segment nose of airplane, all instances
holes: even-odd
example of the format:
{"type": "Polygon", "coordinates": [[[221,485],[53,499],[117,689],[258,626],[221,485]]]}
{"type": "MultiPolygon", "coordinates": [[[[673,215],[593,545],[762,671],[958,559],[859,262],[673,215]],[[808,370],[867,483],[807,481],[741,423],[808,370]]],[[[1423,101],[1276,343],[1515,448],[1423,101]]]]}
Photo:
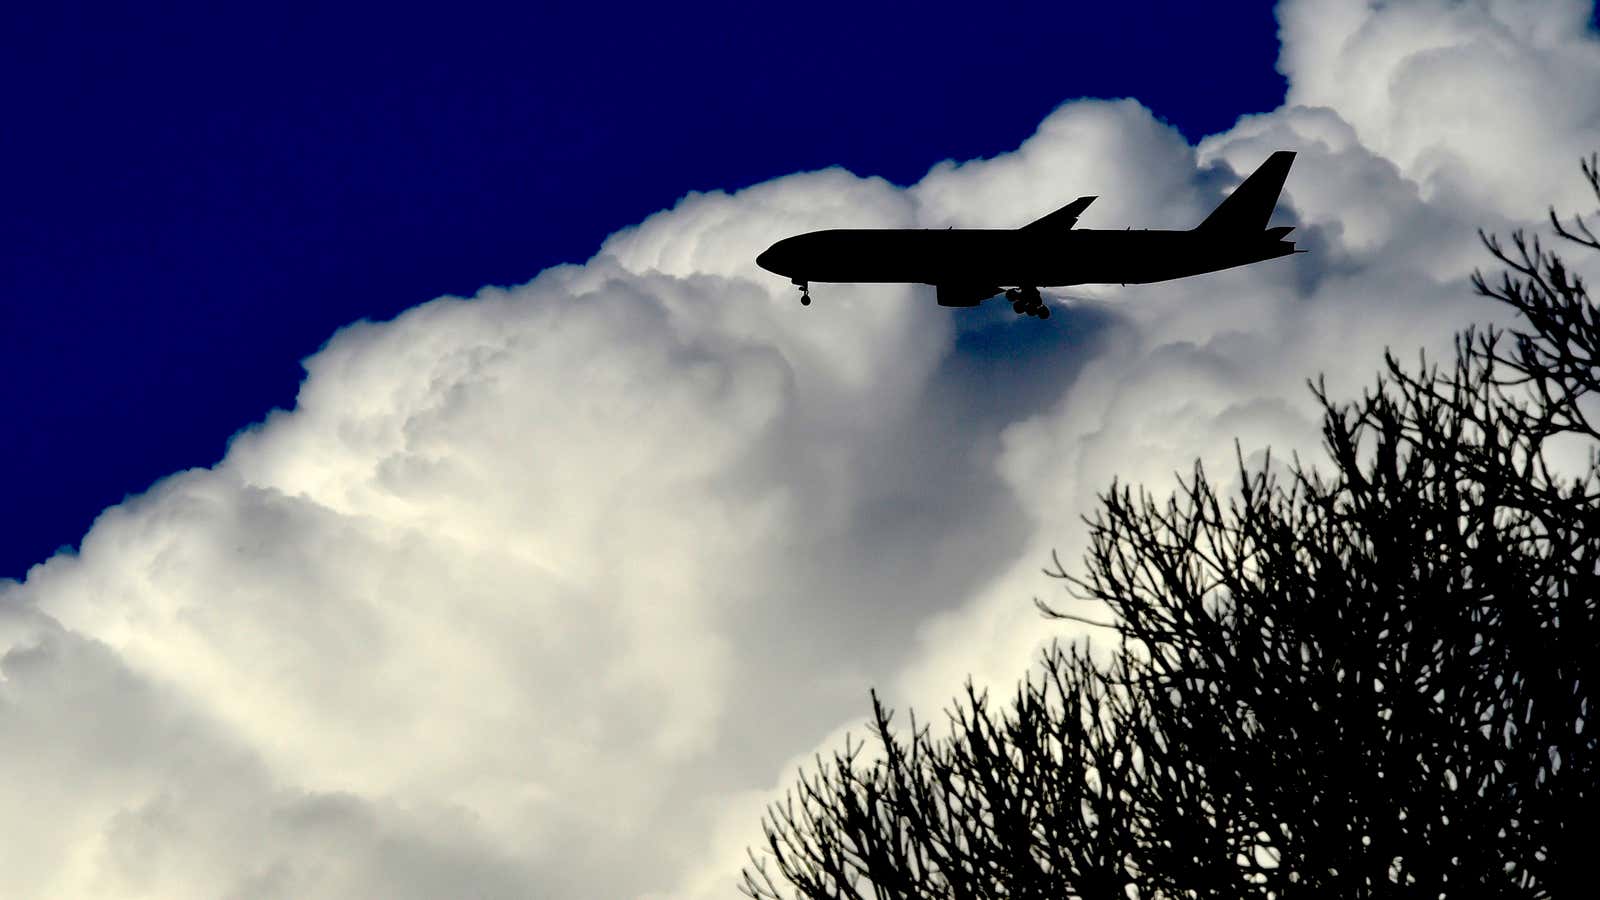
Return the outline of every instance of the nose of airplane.
{"type": "Polygon", "coordinates": [[[793,260],[793,238],[786,238],[773,244],[756,258],[757,265],[766,270],[775,274],[789,275],[793,260]]]}
{"type": "Polygon", "coordinates": [[[775,267],[777,263],[777,244],[758,255],[756,261],[758,266],[770,272],[778,273],[775,267]]]}

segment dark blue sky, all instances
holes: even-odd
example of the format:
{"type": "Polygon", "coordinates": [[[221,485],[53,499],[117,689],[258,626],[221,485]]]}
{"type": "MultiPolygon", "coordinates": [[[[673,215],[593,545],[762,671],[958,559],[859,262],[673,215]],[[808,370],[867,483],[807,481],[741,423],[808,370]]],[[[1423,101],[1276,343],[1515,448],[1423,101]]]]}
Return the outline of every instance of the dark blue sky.
{"type": "Polygon", "coordinates": [[[303,359],[345,322],[389,316],[435,296],[524,281],[552,264],[586,260],[607,234],[671,204],[688,190],[733,189],[794,171],[835,165],[909,184],[937,161],[1013,150],[1054,106],[1080,96],[1137,98],[1192,139],[1229,127],[1239,115],[1274,108],[1284,97],[1271,4],[1136,3],[932,4],[883,10],[858,2],[785,6],[733,3],[436,5],[424,12],[269,5],[10,4],[0,15],[0,75],[5,86],[0,152],[0,376],[0,577],[18,577],[61,545],[75,545],[99,511],[178,469],[216,463],[230,434],[294,399],[303,359]]]}

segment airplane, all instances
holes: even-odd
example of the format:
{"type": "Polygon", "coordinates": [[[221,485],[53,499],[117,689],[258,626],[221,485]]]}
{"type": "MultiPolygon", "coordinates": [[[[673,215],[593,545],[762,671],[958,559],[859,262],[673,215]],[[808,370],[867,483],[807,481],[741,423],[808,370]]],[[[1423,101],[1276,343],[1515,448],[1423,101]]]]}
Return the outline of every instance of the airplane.
{"type": "Polygon", "coordinates": [[[1073,228],[1078,218],[1097,197],[1088,195],[1018,229],[836,229],[810,232],[778,241],[757,257],[756,264],[799,285],[802,305],[810,306],[810,283],[921,283],[935,286],[939,306],[971,308],[1003,292],[1017,314],[1048,318],[1050,313],[1038,289],[1092,283],[1144,284],[1211,272],[1303,252],[1285,238],[1293,226],[1266,227],[1296,153],[1282,150],[1273,153],[1197,226],[1188,230],[1101,230],[1073,228]]]}

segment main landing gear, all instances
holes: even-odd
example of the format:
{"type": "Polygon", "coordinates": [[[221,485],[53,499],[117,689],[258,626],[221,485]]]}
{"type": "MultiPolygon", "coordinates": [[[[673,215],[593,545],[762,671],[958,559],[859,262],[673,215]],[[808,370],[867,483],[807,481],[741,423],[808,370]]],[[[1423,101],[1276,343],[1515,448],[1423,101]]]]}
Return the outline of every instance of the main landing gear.
{"type": "Polygon", "coordinates": [[[1045,305],[1039,291],[1036,287],[1020,287],[1005,291],[1006,299],[1011,302],[1014,312],[1020,315],[1029,315],[1048,320],[1051,311],[1045,305]]]}
{"type": "Polygon", "coordinates": [[[796,279],[792,282],[798,286],[800,291],[801,297],[800,301],[803,306],[809,306],[812,301],[809,292],[809,286],[807,282],[796,279]]]}

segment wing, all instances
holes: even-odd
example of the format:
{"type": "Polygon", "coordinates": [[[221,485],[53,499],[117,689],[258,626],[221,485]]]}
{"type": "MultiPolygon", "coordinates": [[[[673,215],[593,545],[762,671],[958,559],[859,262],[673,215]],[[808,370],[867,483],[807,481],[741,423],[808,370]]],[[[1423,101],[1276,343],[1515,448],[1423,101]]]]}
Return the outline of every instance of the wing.
{"type": "Polygon", "coordinates": [[[1073,227],[1079,216],[1097,197],[1093,196],[1084,196],[1053,212],[1024,226],[1020,230],[1030,232],[1053,230],[1067,230],[1073,227]]]}
{"type": "Polygon", "coordinates": [[[990,297],[1000,293],[1000,288],[995,286],[950,284],[940,284],[935,287],[938,305],[952,307],[966,307],[977,306],[990,297]]]}

